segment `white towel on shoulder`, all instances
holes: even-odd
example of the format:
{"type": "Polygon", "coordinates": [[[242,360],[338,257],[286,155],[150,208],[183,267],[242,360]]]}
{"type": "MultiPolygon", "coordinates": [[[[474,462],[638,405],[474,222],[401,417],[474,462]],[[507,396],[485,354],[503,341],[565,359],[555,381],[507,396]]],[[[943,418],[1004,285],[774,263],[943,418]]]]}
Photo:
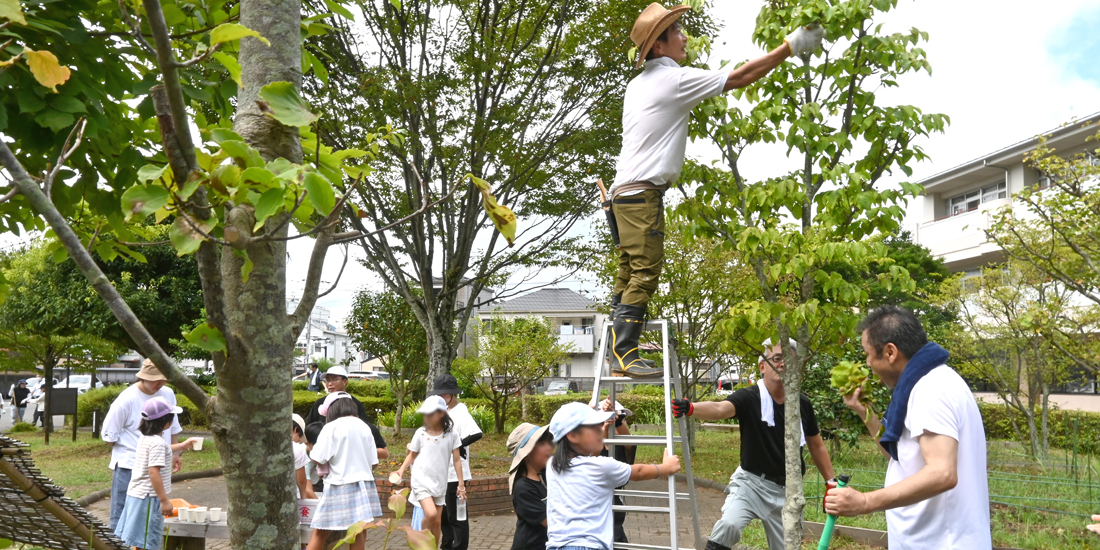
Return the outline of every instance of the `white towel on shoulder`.
{"type": "MultiPolygon", "coordinates": [[[[774,407],[775,403],[768,390],[762,377],[757,384],[760,392],[761,410],[761,416],[764,422],[770,427],[775,427],[774,412],[774,407]]],[[[800,425],[801,440],[800,446],[805,446],[806,442],[804,434],[804,430],[800,425]]]]}

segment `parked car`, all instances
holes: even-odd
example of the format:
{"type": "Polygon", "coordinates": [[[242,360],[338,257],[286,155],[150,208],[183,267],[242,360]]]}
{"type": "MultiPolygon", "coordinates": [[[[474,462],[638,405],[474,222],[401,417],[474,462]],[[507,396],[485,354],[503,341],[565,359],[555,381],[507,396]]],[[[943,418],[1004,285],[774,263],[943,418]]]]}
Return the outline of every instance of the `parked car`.
{"type": "Polygon", "coordinates": [[[56,384],[55,387],[66,388],[76,388],[79,394],[83,394],[94,386],[96,388],[101,388],[105,386],[98,378],[90,374],[84,374],[80,375],[72,375],[56,384]]]}
{"type": "Polygon", "coordinates": [[[557,395],[564,395],[570,393],[579,392],[579,387],[577,381],[553,381],[548,385],[544,395],[550,396],[557,395]]]}

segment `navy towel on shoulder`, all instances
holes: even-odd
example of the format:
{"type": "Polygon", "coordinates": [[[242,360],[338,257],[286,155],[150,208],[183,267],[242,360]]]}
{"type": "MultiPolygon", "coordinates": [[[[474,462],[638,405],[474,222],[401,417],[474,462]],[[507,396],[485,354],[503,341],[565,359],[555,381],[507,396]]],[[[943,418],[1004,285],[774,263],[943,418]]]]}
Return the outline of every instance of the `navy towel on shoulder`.
{"type": "Polygon", "coordinates": [[[898,460],[897,443],[904,429],[910,395],[916,383],[932,370],[946,363],[949,357],[949,353],[939,345],[933,342],[928,342],[909,360],[900,377],[897,385],[893,391],[891,401],[886,412],[883,422],[885,432],[879,443],[894,460],[898,460]]]}

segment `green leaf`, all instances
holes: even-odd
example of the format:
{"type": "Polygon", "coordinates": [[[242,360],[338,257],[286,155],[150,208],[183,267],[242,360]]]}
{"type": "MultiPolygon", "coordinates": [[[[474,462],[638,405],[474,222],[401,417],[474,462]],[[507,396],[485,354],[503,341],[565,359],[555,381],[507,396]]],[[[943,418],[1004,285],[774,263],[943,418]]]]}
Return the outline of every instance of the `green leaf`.
{"type": "MultiPolygon", "coordinates": [[[[21,9],[19,0],[0,0],[0,18],[5,18],[21,25],[26,25],[27,23],[21,9]]],[[[0,546],[0,548],[6,548],[6,546],[0,546]]],[[[8,546],[10,546],[10,540],[9,542],[8,546]]]]}
{"type": "Polygon", "coordinates": [[[225,337],[219,329],[207,323],[202,323],[189,333],[183,334],[185,340],[194,345],[208,352],[225,352],[227,349],[225,337]]]}
{"type": "Polygon", "coordinates": [[[395,9],[400,10],[402,5],[401,0],[390,0],[391,5],[395,8],[395,9]]]}
{"type": "Polygon", "coordinates": [[[247,251],[239,249],[233,249],[234,254],[243,259],[244,263],[242,266],[242,283],[247,283],[254,266],[254,265],[247,252],[247,251]]]}
{"type": "Polygon", "coordinates": [[[254,231],[261,229],[268,218],[280,210],[284,204],[284,189],[280,188],[273,188],[264,192],[254,206],[254,213],[256,221],[254,231]]]}
{"type": "Polygon", "coordinates": [[[148,216],[166,205],[170,197],[168,190],[161,186],[155,185],[135,185],[128,189],[121,197],[121,205],[127,221],[132,219],[143,220],[148,216]]]}
{"type": "Polygon", "coordinates": [[[260,89],[259,96],[263,101],[258,102],[262,112],[274,118],[284,125],[295,127],[305,126],[315,121],[318,117],[310,111],[308,103],[303,99],[295,86],[289,82],[281,81],[269,84],[260,89]]]}
{"type": "Polygon", "coordinates": [[[212,56],[226,68],[229,73],[231,78],[238,86],[244,88],[241,79],[241,68],[237,59],[232,55],[222,52],[215,52],[212,56]]]}
{"type": "Polygon", "coordinates": [[[232,41],[251,36],[256,38],[265,44],[270,46],[270,42],[256,31],[237,23],[224,23],[212,30],[210,34],[210,46],[220,43],[232,41]]]}
{"type": "Polygon", "coordinates": [[[240,178],[242,182],[250,182],[256,184],[262,189],[270,187],[274,178],[274,174],[268,169],[261,167],[249,167],[242,172],[240,178]]]}
{"type": "Polygon", "coordinates": [[[157,167],[159,166],[148,164],[143,166],[137,171],[137,180],[143,184],[160,179],[168,167],[167,165],[157,167]]]}
{"type": "MultiPolygon", "coordinates": [[[[177,251],[177,256],[182,256],[196,252],[201,244],[206,239],[181,215],[175,219],[169,231],[169,239],[177,251]]],[[[211,229],[216,225],[216,218],[212,218],[204,222],[195,222],[202,231],[208,234],[211,229]]]]}
{"type": "Polygon", "coordinates": [[[349,20],[354,20],[353,14],[348,9],[341,5],[337,2],[332,0],[324,0],[325,5],[327,6],[329,10],[349,20]]]}
{"type": "Polygon", "coordinates": [[[177,25],[187,20],[188,16],[175,4],[162,4],[162,10],[166,24],[170,27],[177,25]]]}
{"type": "Polygon", "coordinates": [[[40,125],[57,132],[72,125],[75,121],[73,115],[52,109],[48,109],[35,116],[34,120],[40,125]]]}
{"type": "Polygon", "coordinates": [[[308,194],[308,198],[314,209],[323,215],[329,215],[335,206],[335,198],[332,184],[323,176],[316,172],[310,171],[305,174],[304,178],[303,185],[308,194]]]}
{"type": "Polygon", "coordinates": [[[84,103],[74,97],[66,95],[56,95],[50,101],[50,107],[62,112],[71,113],[84,113],[86,110],[84,103]]]}
{"type": "Polygon", "coordinates": [[[258,151],[243,141],[233,140],[228,140],[220,143],[223,151],[231,157],[245,164],[246,167],[253,166],[262,166],[266,165],[258,151]]]}

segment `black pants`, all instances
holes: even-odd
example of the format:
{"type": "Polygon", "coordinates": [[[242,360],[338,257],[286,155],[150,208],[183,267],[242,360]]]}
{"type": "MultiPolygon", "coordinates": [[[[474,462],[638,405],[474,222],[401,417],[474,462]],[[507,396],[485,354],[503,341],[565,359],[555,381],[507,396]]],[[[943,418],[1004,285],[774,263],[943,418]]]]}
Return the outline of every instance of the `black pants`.
{"type": "MultiPolygon", "coordinates": [[[[626,518],[626,512],[613,512],[613,525],[614,529],[613,534],[613,542],[618,543],[629,543],[625,532],[624,525],[626,518]]],[[[621,496],[616,496],[612,498],[615,505],[623,505],[624,502],[621,496]]]]}
{"type": "Polygon", "coordinates": [[[445,499],[445,509],[441,519],[442,542],[440,548],[442,550],[468,550],[469,542],[469,520],[457,521],[457,494],[458,482],[449,482],[445,499]]]}
{"type": "Polygon", "coordinates": [[[31,423],[34,424],[40,424],[40,422],[42,426],[45,426],[44,418],[45,414],[44,410],[36,410],[31,423]]]}

